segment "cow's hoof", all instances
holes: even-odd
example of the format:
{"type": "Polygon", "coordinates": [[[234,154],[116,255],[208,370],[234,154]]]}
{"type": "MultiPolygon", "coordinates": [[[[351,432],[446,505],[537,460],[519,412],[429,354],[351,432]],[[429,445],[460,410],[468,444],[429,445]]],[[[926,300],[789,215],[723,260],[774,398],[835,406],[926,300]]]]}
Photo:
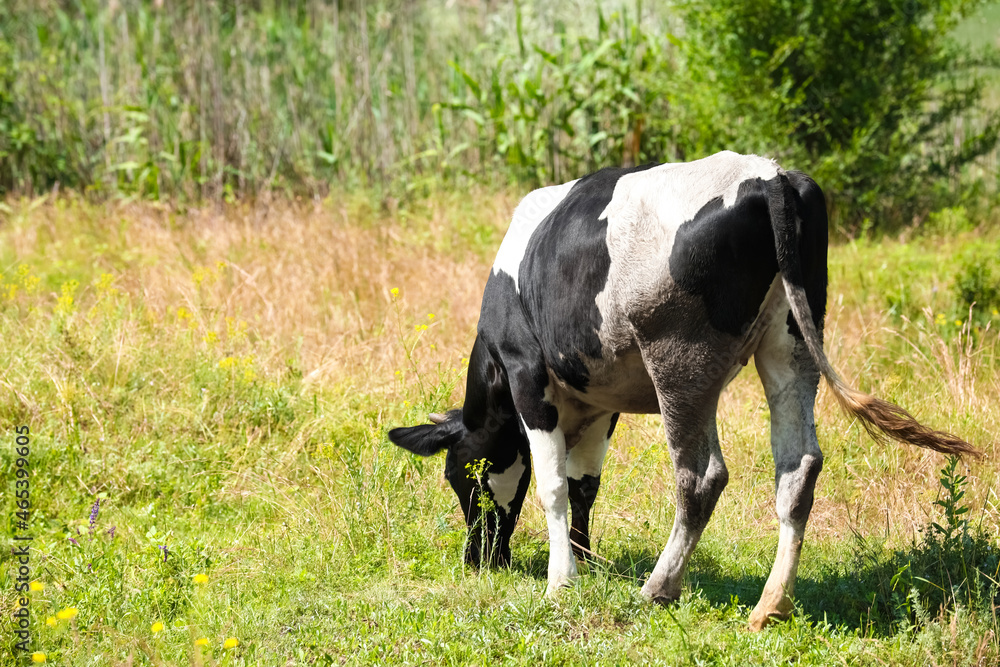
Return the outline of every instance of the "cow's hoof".
{"type": "Polygon", "coordinates": [[[558,600],[562,591],[572,585],[572,580],[565,580],[557,583],[550,582],[547,586],[545,596],[551,600],[558,600]]]}
{"type": "Polygon", "coordinates": [[[751,614],[748,623],[748,630],[754,632],[758,632],[762,630],[773,621],[781,621],[786,620],[791,616],[790,612],[786,612],[775,610],[766,610],[758,605],[751,614]]]}
{"type": "Polygon", "coordinates": [[[661,589],[657,590],[653,590],[647,586],[644,586],[641,591],[641,595],[647,600],[656,604],[663,606],[671,604],[677,601],[680,596],[680,592],[674,593],[669,591],[665,591],[661,589]]]}
{"type": "Polygon", "coordinates": [[[660,606],[667,606],[677,601],[678,597],[658,596],[650,598],[651,602],[660,606]]]}
{"type": "Polygon", "coordinates": [[[755,632],[761,630],[773,621],[787,620],[791,616],[794,606],[792,600],[781,589],[765,587],[761,598],[751,614],[748,624],[748,629],[755,632]]]}

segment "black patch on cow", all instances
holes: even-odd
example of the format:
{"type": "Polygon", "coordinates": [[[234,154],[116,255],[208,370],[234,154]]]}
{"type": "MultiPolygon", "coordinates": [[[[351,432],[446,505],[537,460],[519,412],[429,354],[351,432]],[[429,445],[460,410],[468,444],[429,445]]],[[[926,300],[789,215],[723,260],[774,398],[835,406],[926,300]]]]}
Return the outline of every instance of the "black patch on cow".
{"type": "Polygon", "coordinates": [[[572,511],[571,530],[571,537],[573,552],[580,558],[587,558],[591,549],[589,530],[590,513],[598,492],[600,484],[600,476],[583,475],[581,479],[568,478],[568,491],[569,503],[572,511]]]}
{"type": "Polygon", "coordinates": [[[513,406],[517,406],[521,417],[529,429],[553,431],[559,419],[556,408],[543,400],[545,389],[549,381],[545,366],[545,361],[538,339],[530,327],[514,284],[513,278],[504,272],[492,272],[485,288],[478,328],[480,338],[489,350],[489,355],[500,362],[508,380],[513,406]]]}
{"type": "MultiPolygon", "coordinates": [[[[799,233],[799,252],[803,282],[810,308],[817,331],[822,337],[826,303],[827,279],[828,219],[824,194],[817,184],[808,176],[798,171],[789,171],[787,175],[798,218],[801,222],[799,233]]],[[[789,334],[801,340],[802,334],[790,311],[787,320],[789,334]]]]}
{"type": "Polygon", "coordinates": [[[611,418],[610,425],[606,437],[610,440],[616,427],[620,414],[621,413],[614,413],[611,418]]]}
{"type": "Polygon", "coordinates": [[[722,198],[718,197],[705,204],[693,219],[682,224],[676,233],[669,263],[671,277],[682,289],[701,298],[705,304],[709,321],[715,329],[736,336],[743,335],[754,320],[771,284],[778,272],[778,267],[765,185],[762,179],[750,179],[740,185],[736,199],[731,207],[724,207],[722,198]]]}
{"type": "Polygon", "coordinates": [[[611,201],[617,182],[622,176],[651,168],[652,164],[631,168],[607,168],[580,179],[533,233],[519,269],[518,283],[531,330],[536,333],[547,364],[559,378],[578,390],[584,391],[590,379],[584,360],[602,358],[602,347],[598,334],[602,320],[595,298],[605,287],[611,262],[606,242],[607,219],[598,219],[611,201]]]}

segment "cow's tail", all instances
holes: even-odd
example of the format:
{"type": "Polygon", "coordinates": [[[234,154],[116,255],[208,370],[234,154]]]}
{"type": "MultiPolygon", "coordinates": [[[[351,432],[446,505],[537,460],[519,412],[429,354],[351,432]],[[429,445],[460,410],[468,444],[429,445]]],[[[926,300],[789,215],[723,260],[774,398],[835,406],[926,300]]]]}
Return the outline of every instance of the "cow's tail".
{"type": "Polygon", "coordinates": [[[792,314],[801,332],[811,357],[843,409],[862,423],[870,435],[877,441],[884,441],[886,436],[896,440],[950,455],[970,455],[978,458],[982,453],[965,441],[949,433],[933,430],[919,423],[904,409],[892,403],[857,390],[847,385],[831,365],[823,350],[822,339],[816,328],[804,285],[801,253],[799,249],[799,222],[795,204],[795,194],[786,174],[780,170],[778,176],[768,182],[768,200],[772,226],[775,238],[778,265],[792,314]]]}

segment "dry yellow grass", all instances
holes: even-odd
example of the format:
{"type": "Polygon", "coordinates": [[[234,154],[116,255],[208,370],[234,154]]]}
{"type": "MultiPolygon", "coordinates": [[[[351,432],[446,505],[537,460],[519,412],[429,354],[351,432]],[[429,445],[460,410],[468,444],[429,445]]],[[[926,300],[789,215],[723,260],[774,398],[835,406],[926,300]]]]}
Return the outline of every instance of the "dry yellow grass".
{"type": "MultiPolygon", "coordinates": [[[[395,205],[374,211],[363,197],[333,196],[322,202],[280,201],[263,204],[181,211],[137,203],[91,206],[68,200],[43,205],[29,212],[27,203],[14,203],[5,240],[13,257],[42,253],[47,262],[59,263],[64,248],[86,235],[102,239],[106,251],[91,258],[95,272],[112,272],[117,287],[132,294],[151,317],[168,323],[183,307],[203,329],[223,332],[234,322],[244,321],[260,367],[275,369],[295,363],[307,384],[370,397],[373,403],[419,402],[418,379],[434,384],[444,368],[456,376],[473,340],[483,284],[517,197],[466,192],[401,209],[395,205]],[[478,244],[470,244],[462,234],[475,224],[486,231],[478,244]]],[[[994,373],[997,333],[989,330],[975,343],[947,339],[929,327],[900,332],[877,298],[862,302],[832,275],[825,347],[834,365],[855,385],[896,401],[933,426],[960,433],[985,451],[986,459],[970,468],[970,500],[976,517],[998,528],[995,434],[1000,428],[1000,383],[994,373]],[[887,350],[907,350],[894,367],[879,360],[887,350]]],[[[908,538],[932,516],[941,456],[899,445],[880,448],[844,417],[824,386],[817,402],[817,418],[827,462],[820,480],[809,533],[815,537],[843,537],[854,531],[908,538]]],[[[749,538],[773,532],[772,478],[766,404],[752,365],[727,389],[720,407],[720,433],[733,481],[720,503],[717,521],[749,538]]],[[[672,474],[656,416],[631,416],[618,429],[595,526],[636,521],[651,501],[631,498],[632,489],[641,488],[669,513],[672,502],[672,474]]],[[[541,530],[540,510],[531,498],[524,517],[529,530],[541,530]]],[[[845,249],[833,247],[830,256],[841,263],[853,261],[845,249]]],[[[451,402],[458,405],[465,386],[458,381],[451,402]]]]}

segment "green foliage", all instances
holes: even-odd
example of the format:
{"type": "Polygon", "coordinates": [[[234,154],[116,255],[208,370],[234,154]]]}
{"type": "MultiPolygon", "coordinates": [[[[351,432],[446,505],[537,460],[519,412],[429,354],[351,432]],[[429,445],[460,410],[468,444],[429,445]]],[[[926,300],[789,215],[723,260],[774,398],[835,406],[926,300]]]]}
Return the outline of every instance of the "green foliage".
{"type": "Polygon", "coordinates": [[[910,567],[905,571],[910,577],[900,577],[919,597],[920,602],[934,614],[943,609],[954,609],[957,604],[983,614],[989,614],[1000,597],[1000,586],[995,578],[1000,568],[1000,545],[979,526],[971,526],[968,516],[970,509],[964,502],[967,477],[958,472],[958,460],[952,457],[940,473],[941,496],[933,503],[943,511],[943,521],[932,523],[924,532],[924,538],[910,555],[910,567]]]}
{"type": "Polygon", "coordinates": [[[972,230],[975,226],[966,207],[962,205],[947,207],[930,213],[927,222],[924,226],[923,230],[928,233],[943,235],[953,235],[972,230]]]}
{"type": "Polygon", "coordinates": [[[856,601],[858,612],[865,609],[880,622],[926,625],[933,619],[948,614],[961,614],[964,610],[983,617],[990,617],[1000,594],[997,575],[1000,570],[1000,544],[979,525],[969,525],[970,507],[964,503],[968,478],[958,471],[961,462],[952,456],[939,473],[940,497],[932,503],[941,511],[942,517],[922,529],[922,537],[908,549],[889,552],[873,540],[857,538],[848,571],[856,576],[860,573],[874,584],[877,593],[869,599],[856,601]]]}
{"type": "Polygon", "coordinates": [[[856,227],[867,217],[875,227],[910,222],[915,213],[934,205],[935,198],[954,202],[954,175],[977,158],[994,149],[1000,136],[1000,114],[981,109],[982,87],[977,65],[996,51],[975,59],[948,36],[959,20],[984,3],[965,0],[944,3],[903,0],[854,0],[844,3],[768,1],[752,3],[714,0],[686,4],[683,16],[688,32],[683,49],[689,74],[699,84],[679,91],[679,110],[695,131],[681,141],[685,153],[703,153],[725,148],[775,154],[808,170],[835,199],[834,206],[856,227]]]}
{"type": "Polygon", "coordinates": [[[0,4],[0,192],[41,192],[58,184],[75,189],[153,198],[228,199],[278,187],[310,194],[325,193],[329,181],[384,182],[396,176],[396,164],[417,154],[432,126],[431,105],[450,88],[445,62],[451,52],[463,49],[462,26],[430,2],[330,3],[304,0],[290,3],[155,3],[144,0],[52,2],[13,1],[0,4]]]}
{"type": "Polygon", "coordinates": [[[960,304],[967,310],[974,306],[985,317],[1000,308],[1000,244],[970,244],[965,253],[965,258],[955,278],[955,291],[960,304]]]}
{"type": "Polygon", "coordinates": [[[558,19],[550,36],[537,28],[532,36],[523,34],[523,5],[515,3],[516,44],[503,33],[492,34],[493,39],[473,54],[474,61],[465,65],[450,63],[466,84],[466,97],[449,103],[446,108],[469,119],[476,129],[480,170],[500,168],[519,180],[537,184],[568,180],[603,166],[646,162],[663,158],[666,137],[643,134],[650,117],[666,110],[667,100],[662,98],[663,83],[674,74],[661,21],[643,16],[640,3],[634,13],[625,8],[606,17],[599,6],[596,12],[596,34],[575,33],[558,19]]]}
{"type": "MultiPolygon", "coordinates": [[[[442,5],[431,0],[329,3],[313,0],[284,3],[161,3],[145,0],[50,2],[11,1],[0,5],[0,192],[40,193],[58,185],[99,195],[226,201],[275,189],[314,196],[325,195],[331,182],[379,186],[397,198],[433,191],[443,183],[542,184],[567,180],[599,167],[697,158],[724,148],[773,156],[816,177],[832,200],[834,221],[851,233],[923,221],[929,211],[956,210],[962,195],[984,196],[993,176],[1000,117],[983,95],[984,81],[1000,58],[987,40],[972,54],[950,38],[959,19],[984,6],[984,1],[851,0],[847,3],[699,0],[679,4],[633,0],[599,3],[589,12],[566,0],[442,5]]],[[[962,222],[938,216],[937,225],[962,222]]]]}

